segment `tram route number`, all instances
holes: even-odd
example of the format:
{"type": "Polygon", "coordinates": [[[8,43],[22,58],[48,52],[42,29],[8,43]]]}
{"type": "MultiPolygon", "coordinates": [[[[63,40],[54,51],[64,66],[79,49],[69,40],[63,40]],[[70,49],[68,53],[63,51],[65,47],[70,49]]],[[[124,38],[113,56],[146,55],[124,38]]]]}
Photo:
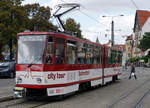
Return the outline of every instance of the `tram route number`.
{"type": "Polygon", "coordinates": [[[65,77],[65,73],[61,74],[59,73],[53,74],[55,73],[52,73],[48,74],[48,79],[56,80],[57,79],[61,79],[65,77]]]}

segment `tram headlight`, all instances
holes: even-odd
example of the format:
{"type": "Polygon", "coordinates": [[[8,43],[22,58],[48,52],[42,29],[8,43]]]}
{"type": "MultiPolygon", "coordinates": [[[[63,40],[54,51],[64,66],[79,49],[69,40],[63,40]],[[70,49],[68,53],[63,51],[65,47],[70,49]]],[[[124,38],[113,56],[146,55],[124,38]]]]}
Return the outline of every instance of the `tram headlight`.
{"type": "Polygon", "coordinates": [[[36,81],[39,83],[43,82],[42,81],[42,79],[40,78],[36,78],[36,81]]]}
{"type": "Polygon", "coordinates": [[[17,80],[17,84],[22,83],[22,78],[18,77],[17,80]]]}

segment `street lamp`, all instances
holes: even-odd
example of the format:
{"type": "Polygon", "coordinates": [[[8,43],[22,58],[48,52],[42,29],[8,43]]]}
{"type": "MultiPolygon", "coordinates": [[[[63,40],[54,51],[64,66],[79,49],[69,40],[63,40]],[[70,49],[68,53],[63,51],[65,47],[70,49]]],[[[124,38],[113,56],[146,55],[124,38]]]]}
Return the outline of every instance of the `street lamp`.
{"type": "Polygon", "coordinates": [[[112,40],[111,47],[115,46],[114,45],[114,23],[113,18],[116,17],[121,16],[125,16],[123,15],[118,15],[116,16],[101,16],[104,17],[111,17],[112,18],[111,29],[111,42],[112,40]]]}

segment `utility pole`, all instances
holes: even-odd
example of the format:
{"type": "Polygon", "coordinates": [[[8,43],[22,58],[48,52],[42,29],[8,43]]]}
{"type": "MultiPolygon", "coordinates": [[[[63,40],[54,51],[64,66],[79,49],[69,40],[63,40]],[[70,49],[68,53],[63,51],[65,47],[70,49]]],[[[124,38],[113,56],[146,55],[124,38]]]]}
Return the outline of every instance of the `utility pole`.
{"type": "Polygon", "coordinates": [[[116,16],[101,16],[104,17],[111,17],[112,18],[111,27],[111,46],[113,49],[114,43],[114,23],[113,19],[114,17],[125,16],[123,15],[120,15],[116,16]]]}
{"type": "Polygon", "coordinates": [[[115,46],[114,45],[114,21],[112,19],[111,28],[111,42],[112,40],[111,47],[115,46]]]}

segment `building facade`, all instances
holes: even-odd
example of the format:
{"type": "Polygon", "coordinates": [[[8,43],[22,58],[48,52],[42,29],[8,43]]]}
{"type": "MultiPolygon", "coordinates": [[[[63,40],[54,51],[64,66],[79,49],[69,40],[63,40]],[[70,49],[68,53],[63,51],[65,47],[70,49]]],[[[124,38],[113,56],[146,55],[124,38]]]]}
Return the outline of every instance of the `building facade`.
{"type": "Polygon", "coordinates": [[[127,37],[126,42],[126,47],[125,45],[126,53],[126,61],[127,61],[131,58],[133,57],[133,36],[131,35],[127,37]]]}
{"type": "Polygon", "coordinates": [[[144,55],[144,51],[143,53],[138,47],[140,43],[141,38],[142,39],[145,32],[150,32],[150,12],[145,10],[137,10],[136,13],[135,17],[134,30],[133,45],[133,52],[132,56],[135,57],[140,57],[144,55]]]}

